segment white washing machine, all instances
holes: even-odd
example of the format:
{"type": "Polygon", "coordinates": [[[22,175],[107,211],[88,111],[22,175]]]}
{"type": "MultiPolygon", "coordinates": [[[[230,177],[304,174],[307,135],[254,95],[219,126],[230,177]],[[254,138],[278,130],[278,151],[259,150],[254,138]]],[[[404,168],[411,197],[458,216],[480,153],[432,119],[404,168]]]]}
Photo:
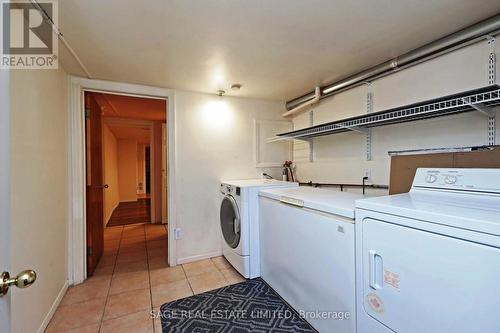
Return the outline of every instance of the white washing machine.
{"type": "Polygon", "coordinates": [[[410,193],[360,200],[356,201],[356,255],[357,333],[378,333],[499,332],[500,326],[499,305],[500,283],[500,169],[418,169],[410,193]]]}
{"type": "Polygon", "coordinates": [[[281,187],[298,187],[297,183],[286,182],[274,180],[257,179],[255,180],[246,180],[222,181],[220,188],[221,195],[220,216],[220,222],[222,238],[222,246],[223,254],[236,270],[246,278],[255,278],[260,276],[259,243],[259,229],[258,220],[259,216],[258,197],[259,190],[264,188],[281,187]]]}

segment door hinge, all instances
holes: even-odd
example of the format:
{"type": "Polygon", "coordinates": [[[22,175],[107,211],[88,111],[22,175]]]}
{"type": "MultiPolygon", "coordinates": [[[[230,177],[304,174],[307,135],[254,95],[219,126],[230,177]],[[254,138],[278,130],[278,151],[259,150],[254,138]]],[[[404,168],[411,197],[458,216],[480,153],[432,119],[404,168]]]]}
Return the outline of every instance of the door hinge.
{"type": "Polygon", "coordinates": [[[88,118],[90,118],[91,114],[91,109],[89,108],[85,108],[84,113],[85,113],[85,117],[88,118]]]}
{"type": "Polygon", "coordinates": [[[87,256],[89,257],[93,256],[93,247],[91,246],[87,246],[87,256]]]}

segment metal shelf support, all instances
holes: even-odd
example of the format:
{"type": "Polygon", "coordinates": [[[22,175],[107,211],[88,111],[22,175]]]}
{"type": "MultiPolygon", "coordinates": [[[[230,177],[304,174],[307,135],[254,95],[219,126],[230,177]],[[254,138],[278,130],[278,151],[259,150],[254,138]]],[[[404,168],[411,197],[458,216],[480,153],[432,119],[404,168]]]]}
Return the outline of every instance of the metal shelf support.
{"type": "MultiPolygon", "coordinates": [[[[372,158],[372,130],[369,128],[367,128],[366,139],[366,160],[371,162],[372,158]]],[[[367,114],[369,114],[373,112],[373,93],[371,90],[371,83],[368,84],[367,103],[367,114]]]]}
{"type": "MultiPolygon", "coordinates": [[[[495,41],[495,37],[490,36],[488,40],[488,45],[490,49],[488,60],[488,85],[492,85],[496,84],[496,74],[497,69],[496,62],[495,41]]],[[[488,145],[496,145],[496,110],[488,110],[492,112],[490,112],[488,120],[488,145]]]]}
{"type": "Polygon", "coordinates": [[[368,128],[358,127],[349,127],[348,129],[351,131],[356,132],[362,134],[368,135],[370,131],[368,128]]]}
{"type": "Polygon", "coordinates": [[[491,107],[481,103],[477,103],[479,104],[470,104],[471,107],[478,111],[482,114],[488,117],[495,117],[496,112],[496,108],[495,107],[491,107]]]}
{"type": "MultiPolygon", "coordinates": [[[[375,127],[445,116],[479,110],[488,115],[488,120],[494,122],[494,117],[490,117],[496,106],[500,106],[500,87],[495,84],[486,87],[443,97],[427,101],[376,112],[373,112],[362,115],[317,125],[289,132],[278,134],[279,137],[301,139],[312,138],[325,135],[330,135],[354,130],[366,134],[366,130],[375,127]]],[[[494,134],[490,133],[489,137],[494,138],[494,134]]],[[[492,126],[492,132],[494,132],[494,123],[492,126]]],[[[366,141],[372,141],[368,137],[366,141]]],[[[366,146],[370,149],[370,144],[366,146]]]]}

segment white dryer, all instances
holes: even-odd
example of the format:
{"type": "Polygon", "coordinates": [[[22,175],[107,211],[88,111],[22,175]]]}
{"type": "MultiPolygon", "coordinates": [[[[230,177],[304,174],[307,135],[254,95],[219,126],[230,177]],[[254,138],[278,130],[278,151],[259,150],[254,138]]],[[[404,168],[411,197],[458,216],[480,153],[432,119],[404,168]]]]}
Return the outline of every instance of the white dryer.
{"type": "Polygon", "coordinates": [[[418,169],[410,193],[360,200],[356,202],[356,245],[357,333],[381,333],[498,332],[500,328],[499,303],[500,283],[500,169],[418,169]]]}
{"type": "Polygon", "coordinates": [[[223,254],[236,270],[246,278],[255,278],[260,276],[259,243],[259,228],[258,219],[259,215],[258,198],[259,189],[277,187],[298,187],[297,183],[286,182],[274,180],[255,179],[248,180],[222,181],[220,187],[221,196],[220,213],[220,221],[222,240],[222,246],[223,254]]]}

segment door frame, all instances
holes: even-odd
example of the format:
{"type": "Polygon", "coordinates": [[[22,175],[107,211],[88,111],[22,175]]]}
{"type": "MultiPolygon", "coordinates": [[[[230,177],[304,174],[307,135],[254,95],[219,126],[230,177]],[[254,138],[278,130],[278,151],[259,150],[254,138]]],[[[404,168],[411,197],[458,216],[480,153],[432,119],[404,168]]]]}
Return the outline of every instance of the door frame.
{"type": "MultiPolygon", "coordinates": [[[[10,121],[11,108],[10,99],[10,70],[1,68],[0,73],[0,167],[0,251],[1,255],[0,262],[0,272],[6,271],[10,272],[11,268],[11,253],[10,210],[10,121]]],[[[10,332],[11,328],[11,312],[10,308],[11,302],[10,293],[0,298],[0,331],[5,332],[10,332]]]]}
{"type": "Polygon", "coordinates": [[[166,89],[149,86],[108,81],[87,79],[70,75],[68,82],[68,104],[70,137],[69,148],[70,156],[68,166],[68,172],[70,179],[70,219],[68,227],[68,275],[70,284],[82,283],[86,278],[86,200],[85,177],[86,173],[85,158],[85,146],[84,91],[94,91],[150,98],[167,99],[167,130],[168,139],[167,152],[169,169],[168,176],[171,180],[168,185],[168,225],[169,229],[168,238],[168,264],[173,267],[177,264],[176,255],[176,242],[172,231],[176,226],[174,197],[176,182],[174,177],[176,161],[175,128],[175,90],[166,89]]]}

